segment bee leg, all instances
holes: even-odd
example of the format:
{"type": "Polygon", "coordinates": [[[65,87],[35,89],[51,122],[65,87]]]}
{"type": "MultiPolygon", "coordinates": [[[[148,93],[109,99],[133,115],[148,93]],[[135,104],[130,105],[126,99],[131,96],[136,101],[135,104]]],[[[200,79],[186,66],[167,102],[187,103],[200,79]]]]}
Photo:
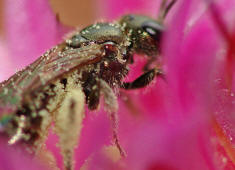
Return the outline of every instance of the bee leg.
{"type": "Polygon", "coordinates": [[[119,141],[118,132],[118,113],[117,115],[118,105],[117,98],[110,86],[103,80],[101,78],[100,83],[100,87],[102,95],[103,93],[104,98],[104,102],[106,111],[109,113],[109,116],[111,120],[112,126],[113,136],[114,142],[118,149],[122,157],[126,157],[126,154],[119,141]]]}
{"type": "Polygon", "coordinates": [[[87,101],[88,107],[90,110],[94,110],[97,109],[98,105],[99,105],[100,93],[99,83],[97,82],[98,83],[94,85],[93,84],[92,89],[87,97],[87,101]]]}
{"type": "Polygon", "coordinates": [[[118,135],[118,114],[117,116],[118,105],[117,98],[110,86],[103,80],[102,79],[98,80],[95,79],[95,77],[91,80],[93,80],[86,83],[86,86],[83,86],[83,90],[87,96],[86,95],[88,107],[91,110],[93,110],[97,108],[99,103],[100,94],[101,92],[104,97],[104,100],[105,108],[108,113],[112,123],[113,137],[115,144],[119,150],[121,156],[125,157],[126,154],[125,153],[119,142],[118,135]]]}
{"type": "Polygon", "coordinates": [[[73,170],[74,168],[74,162],[73,160],[74,150],[78,143],[78,139],[79,139],[82,126],[82,121],[84,117],[85,97],[81,87],[76,87],[72,86],[74,87],[69,87],[65,97],[63,101],[61,102],[60,107],[55,115],[55,130],[57,134],[59,137],[59,145],[64,161],[64,166],[66,170],[73,170]]]}
{"type": "Polygon", "coordinates": [[[87,72],[83,74],[84,79],[85,79],[83,83],[82,84],[83,91],[85,95],[86,99],[86,104],[87,102],[88,107],[90,110],[94,110],[97,109],[98,105],[99,105],[100,91],[98,79],[96,74],[92,72],[91,73],[87,73],[87,72]]]}
{"type": "Polygon", "coordinates": [[[148,85],[154,78],[154,77],[158,75],[164,78],[164,76],[161,70],[154,68],[156,69],[152,69],[146,72],[140,76],[132,82],[124,82],[121,87],[122,88],[127,90],[132,89],[142,88],[148,85]]]}

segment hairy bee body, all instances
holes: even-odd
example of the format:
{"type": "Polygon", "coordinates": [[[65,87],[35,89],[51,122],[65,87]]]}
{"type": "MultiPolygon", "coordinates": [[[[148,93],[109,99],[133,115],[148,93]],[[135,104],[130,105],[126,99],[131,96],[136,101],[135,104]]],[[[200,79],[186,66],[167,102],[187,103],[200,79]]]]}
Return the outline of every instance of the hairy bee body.
{"type": "MultiPolygon", "coordinates": [[[[40,149],[46,139],[51,123],[59,124],[57,120],[62,109],[64,113],[72,112],[72,105],[68,108],[64,108],[63,103],[65,102],[67,94],[75,88],[79,88],[82,97],[81,102],[85,102],[90,110],[94,110],[98,107],[101,94],[106,96],[106,108],[111,113],[116,113],[118,106],[116,100],[116,96],[112,89],[117,89],[123,86],[122,80],[128,73],[128,66],[133,57],[134,51],[132,47],[133,43],[125,31],[125,26],[119,24],[105,23],[99,23],[88,27],[79,32],[77,32],[69,39],[48,51],[33,63],[0,84],[0,103],[1,115],[8,117],[8,123],[1,127],[1,131],[10,135],[9,144],[13,144],[19,141],[29,146],[35,152],[40,149]]],[[[61,130],[56,130],[60,138],[69,138],[69,132],[65,133],[61,130]]],[[[146,82],[136,82],[142,86],[146,85],[154,78],[145,77],[146,82]]],[[[66,161],[65,167],[71,167],[70,159],[66,161]]],[[[70,116],[66,115],[63,119],[69,119],[68,117],[72,117],[71,119],[75,119],[74,115],[70,116]]],[[[65,160],[72,156],[64,155],[65,160]]],[[[69,127],[69,123],[64,125],[69,127]]],[[[71,104],[73,102],[70,96],[71,104]]],[[[64,151],[66,154],[68,151],[64,151]]]]}
{"type": "Polygon", "coordinates": [[[113,123],[114,130],[113,131],[115,142],[122,155],[124,154],[118,141],[117,134],[117,118],[116,113],[118,108],[117,99],[114,89],[124,88],[125,89],[134,89],[143,87],[149,84],[155,76],[163,74],[156,68],[150,68],[148,63],[146,64],[145,71],[141,76],[132,82],[122,82],[129,70],[128,65],[133,62],[133,55],[137,53],[146,55],[153,59],[159,54],[160,48],[159,46],[161,35],[164,30],[161,22],[145,16],[137,15],[126,15],[119,20],[113,23],[98,23],[87,27],[80,31],[74,32],[72,36],[57,46],[49,50],[34,62],[8,79],[0,84],[0,132],[9,135],[9,144],[13,144],[19,141],[31,147],[34,152],[37,152],[46,139],[48,131],[53,121],[55,124],[56,132],[60,138],[59,144],[61,148],[64,157],[66,169],[72,169],[72,157],[77,138],[81,129],[81,122],[84,115],[84,108],[86,103],[90,110],[94,110],[98,108],[100,98],[101,94],[104,98],[105,107],[113,123]]]}

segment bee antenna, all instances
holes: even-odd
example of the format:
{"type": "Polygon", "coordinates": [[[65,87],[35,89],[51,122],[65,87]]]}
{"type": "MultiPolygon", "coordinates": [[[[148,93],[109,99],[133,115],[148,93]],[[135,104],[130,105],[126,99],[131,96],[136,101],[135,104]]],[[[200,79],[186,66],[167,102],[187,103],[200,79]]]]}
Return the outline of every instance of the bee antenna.
{"type": "Polygon", "coordinates": [[[171,0],[171,1],[168,5],[167,2],[166,4],[167,0],[162,0],[160,7],[158,18],[158,21],[163,22],[163,21],[167,15],[169,11],[173,6],[177,0],[171,0]]]}

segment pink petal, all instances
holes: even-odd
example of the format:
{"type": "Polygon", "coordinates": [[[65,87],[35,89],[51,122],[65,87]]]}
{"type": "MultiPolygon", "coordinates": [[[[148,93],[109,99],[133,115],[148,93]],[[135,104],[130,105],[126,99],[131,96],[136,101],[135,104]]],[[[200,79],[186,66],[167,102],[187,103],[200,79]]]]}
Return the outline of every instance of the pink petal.
{"type": "Polygon", "coordinates": [[[208,108],[211,104],[213,89],[212,87],[215,76],[214,74],[216,57],[215,58],[217,51],[214,49],[218,49],[219,41],[218,37],[213,27],[208,20],[202,20],[195,25],[188,33],[184,32],[187,20],[187,16],[190,8],[190,1],[184,1],[182,4],[182,8],[178,10],[185,13],[179,12],[175,16],[174,21],[169,27],[169,31],[166,35],[164,42],[164,52],[167,62],[167,66],[168,72],[167,76],[169,83],[169,88],[173,98],[172,102],[173,106],[169,106],[171,113],[177,112],[184,115],[171,115],[180,118],[183,116],[187,116],[190,114],[199,114],[205,118],[208,114],[208,108]]]}
{"type": "Polygon", "coordinates": [[[211,157],[213,156],[213,152],[210,153],[211,147],[209,143],[206,135],[208,131],[206,133],[201,131],[204,128],[209,128],[205,126],[201,126],[199,131],[199,126],[191,126],[189,121],[187,125],[167,126],[160,126],[150,122],[146,123],[145,125],[136,130],[136,133],[133,133],[133,136],[130,136],[130,141],[133,141],[128,144],[129,157],[128,155],[128,164],[131,168],[129,169],[157,169],[178,170],[176,169],[185,170],[190,169],[194,170],[203,169],[203,170],[210,169],[215,169],[213,166],[211,157]],[[205,159],[209,152],[209,160],[205,159]]]}
{"type": "Polygon", "coordinates": [[[97,113],[93,113],[89,112],[84,122],[84,125],[80,139],[78,148],[77,148],[75,157],[76,163],[76,167],[79,168],[83,165],[86,160],[94,153],[100,150],[104,145],[108,145],[110,144],[110,140],[112,140],[110,123],[110,119],[106,116],[106,111],[105,113],[103,109],[97,113]]]}
{"type": "Polygon", "coordinates": [[[89,169],[95,169],[97,168],[106,170],[111,169],[115,169],[122,170],[120,169],[141,170],[159,170],[157,169],[166,170],[186,170],[190,169],[195,170],[201,169],[206,170],[215,170],[215,163],[212,159],[214,155],[212,143],[208,139],[208,131],[203,129],[208,129],[208,126],[203,126],[199,123],[198,126],[192,126],[190,121],[185,124],[173,126],[157,123],[153,121],[145,121],[145,124],[140,125],[128,132],[128,140],[126,144],[126,150],[128,155],[126,159],[121,160],[117,162],[113,162],[110,158],[105,155],[101,153],[96,153],[89,162],[89,169]]]}
{"type": "Polygon", "coordinates": [[[149,14],[153,14],[153,16],[156,16],[159,5],[159,1],[151,0],[146,1],[144,0],[111,0],[113,1],[105,0],[98,0],[100,1],[97,1],[101,3],[103,8],[104,8],[102,12],[103,12],[103,15],[107,18],[114,19],[118,19],[118,17],[120,17],[125,14],[135,13],[139,14],[143,14],[147,15],[149,14]]]}
{"type": "Polygon", "coordinates": [[[234,13],[234,1],[225,0],[223,3],[215,3],[211,8],[212,18],[217,28],[221,32],[219,32],[225,42],[224,52],[225,54],[221,63],[220,64],[221,69],[218,75],[217,88],[215,97],[214,110],[216,121],[220,127],[222,132],[218,132],[218,128],[216,128],[217,135],[219,136],[223,147],[224,147],[225,152],[232,161],[233,165],[235,162],[235,152],[234,148],[235,140],[234,142],[235,133],[234,104],[234,81],[235,83],[234,76],[234,59],[235,35],[234,37],[235,30],[235,26],[232,21],[234,21],[235,17],[232,17],[234,13]],[[220,17],[215,18],[216,14],[220,17]]]}
{"type": "Polygon", "coordinates": [[[10,60],[8,56],[9,56],[9,54],[6,46],[6,42],[2,39],[0,39],[0,63],[5,63],[1,65],[4,65],[0,67],[0,81],[3,80],[7,79],[11,74],[12,71],[14,67],[12,66],[12,62],[10,60]]]}
{"type": "Polygon", "coordinates": [[[54,45],[60,40],[64,32],[60,24],[56,20],[55,14],[53,14],[50,8],[48,0],[37,0],[33,1],[27,0],[18,1],[13,3],[13,2],[9,0],[4,3],[5,4],[4,13],[6,23],[4,25],[6,29],[6,41],[8,52],[8,56],[13,65],[11,72],[12,75],[17,69],[20,69],[24,66],[29,64],[39,57],[45,50],[50,48],[54,45]]]}
{"type": "Polygon", "coordinates": [[[1,137],[0,144],[0,165],[0,170],[7,170],[5,169],[14,170],[24,170],[29,169],[33,170],[50,169],[46,167],[48,166],[47,164],[47,166],[43,165],[37,160],[35,158],[33,159],[32,155],[29,155],[29,153],[22,150],[18,145],[16,146],[10,146],[6,144],[8,142],[2,138],[1,137]]]}

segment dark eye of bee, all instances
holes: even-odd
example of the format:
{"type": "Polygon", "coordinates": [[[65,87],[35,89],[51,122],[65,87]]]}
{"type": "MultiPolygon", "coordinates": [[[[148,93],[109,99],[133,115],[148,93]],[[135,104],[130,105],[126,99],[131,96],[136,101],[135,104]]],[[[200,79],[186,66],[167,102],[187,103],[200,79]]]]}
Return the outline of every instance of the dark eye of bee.
{"type": "Polygon", "coordinates": [[[147,21],[148,22],[144,22],[142,25],[143,30],[149,34],[155,41],[159,42],[162,34],[164,30],[163,26],[162,26],[159,24],[155,22],[151,22],[147,21]]]}

